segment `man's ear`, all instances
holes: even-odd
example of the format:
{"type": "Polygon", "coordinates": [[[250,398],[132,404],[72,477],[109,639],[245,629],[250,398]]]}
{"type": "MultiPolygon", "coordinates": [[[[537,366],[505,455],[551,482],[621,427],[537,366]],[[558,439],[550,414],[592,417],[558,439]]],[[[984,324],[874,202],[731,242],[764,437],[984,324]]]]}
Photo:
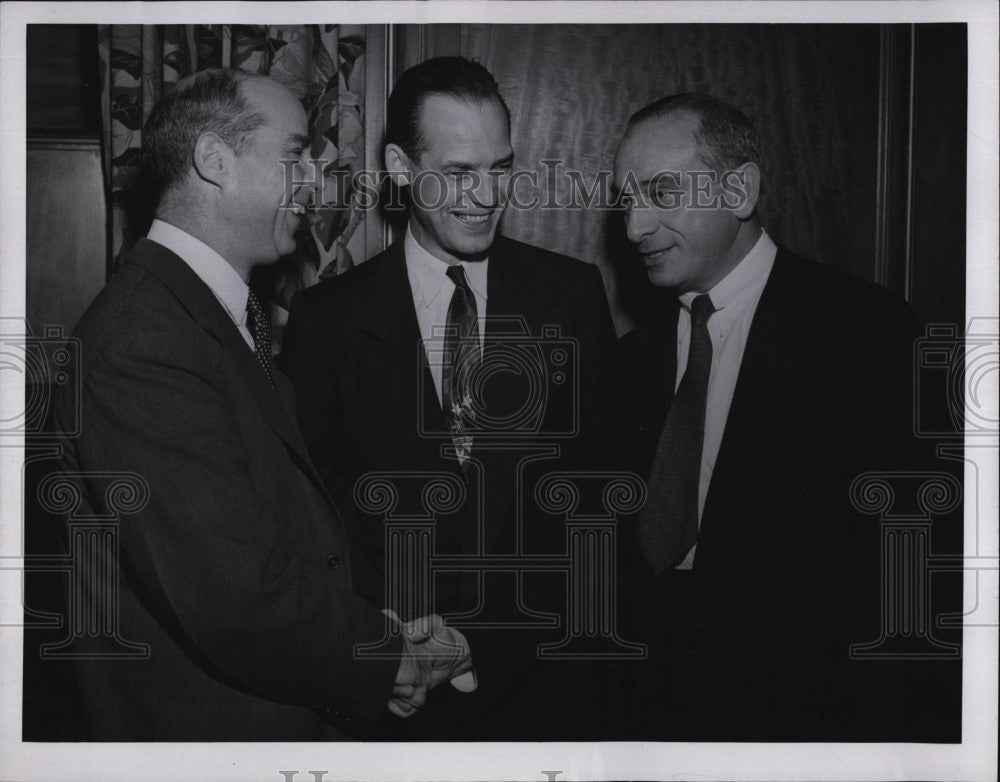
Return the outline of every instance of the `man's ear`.
{"type": "Polygon", "coordinates": [[[726,173],[723,185],[725,192],[725,200],[728,207],[733,209],[735,216],[741,220],[749,219],[755,212],[760,193],[761,176],[759,166],[752,162],[748,162],[726,173]]]}
{"type": "Polygon", "coordinates": [[[384,160],[386,168],[392,182],[398,187],[407,186],[411,183],[411,179],[413,175],[413,164],[406,152],[398,145],[390,143],[386,145],[384,153],[384,160]]]}
{"type": "Polygon", "coordinates": [[[193,167],[200,178],[221,188],[225,188],[229,184],[233,171],[233,160],[234,154],[229,146],[214,132],[206,132],[201,135],[196,142],[193,153],[193,167]]]}

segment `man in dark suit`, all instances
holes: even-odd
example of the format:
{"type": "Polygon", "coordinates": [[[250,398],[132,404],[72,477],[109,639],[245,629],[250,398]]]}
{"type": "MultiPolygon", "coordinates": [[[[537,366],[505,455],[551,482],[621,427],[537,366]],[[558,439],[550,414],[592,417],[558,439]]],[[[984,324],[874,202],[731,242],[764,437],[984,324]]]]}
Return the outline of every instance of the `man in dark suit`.
{"type": "Polygon", "coordinates": [[[907,305],[886,290],[796,256],[774,244],[757,219],[756,206],[761,184],[761,158],[754,126],[741,112],[706,95],[684,94],[659,100],[632,116],[616,157],[615,181],[622,194],[627,230],[653,285],[668,290],[650,319],[621,340],[601,376],[598,407],[609,464],[648,476],[648,503],[622,530],[622,596],[629,638],[649,643],[649,660],[628,665],[636,737],[664,740],[958,740],[960,724],[959,660],[850,660],[849,647],[879,638],[880,523],[852,506],[852,480],[868,471],[942,469],[924,456],[912,433],[912,360],[921,324],[907,305]]]}
{"type": "MultiPolygon", "coordinates": [[[[430,59],[401,76],[388,101],[385,164],[395,183],[408,191],[409,219],[404,235],[385,251],[343,275],[303,291],[292,303],[282,357],[297,394],[299,418],[311,454],[330,492],[347,500],[366,472],[397,472],[398,515],[424,513],[421,472],[460,477],[467,499],[459,508],[436,515],[436,554],[516,556],[551,551],[566,541],[562,523],[527,524],[532,469],[556,469],[576,446],[578,376],[614,338],[601,276],[594,266],[497,235],[513,163],[509,113],[492,76],[482,66],[459,57],[430,59]]],[[[410,735],[417,738],[542,738],[547,727],[561,727],[542,707],[533,710],[527,697],[553,685],[566,663],[551,663],[533,687],[520,678],[523,666],[535,664],[535,643],[560,640],[558,632],[520,634],[504,624],[526,617],[513,604],[520,589],[529,590],[528,609],[561,608],[539,603],[565,593],[565,586],[518,574],[514,566],[479,580],[475,572],[436,574],[434,606],[470,635],[479,675],[481,714],[410,735]]],[[[362,594],[379,603],[386,590],[384,515],[358,505],[352,531],[356,583],[362,594]]]]}
{"type": "Polygon", "coordinates": [[[386,648],[389,658],[355,660],[355,645],[381,639],[386,616],[352,590],[350,552],[344,524],[312,465],[294,418],[292,386],[272,364],[268,317],[246,284],[252,269],[291,251],[307,192],[284,193],[284,162],[296,163],[308,141],[305,113],[297,99],[275,80],[236,71],[215,69],[185,79],[155,107],[144,131],[144,153],[161,190],[157,219],[86,313],[75,333],[81,345],[80,398],[65,392],[56,401],[56,420],[69,421],[80,403],[81,433],[65,442],[60,477],[76,486],[83,516],[108,517],[115,483],[126,472],[140,480],[146,506],[121,517],[115,550],[96,572],[72,585],[83,615],[117,604],[120,636],[149,650],[146,660],[115,660],[116,638],[97,636],[79,646],[78,675],[90,740],[332,740],[376,721],[387,707],[404,717],[420,704],[428,688],[461,669],[460,655],[435,636],[423,648],[437,658],[408,656],[416,647],[409,637],[386,648]]]}

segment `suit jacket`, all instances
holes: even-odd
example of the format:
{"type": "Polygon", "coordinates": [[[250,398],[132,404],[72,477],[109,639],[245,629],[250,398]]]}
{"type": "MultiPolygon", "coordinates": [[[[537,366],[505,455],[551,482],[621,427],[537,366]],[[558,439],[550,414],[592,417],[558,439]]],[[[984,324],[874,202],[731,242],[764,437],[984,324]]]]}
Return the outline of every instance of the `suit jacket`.
{"type": "MultiPolygon", "coordinates": [[[[634,517],[622,529],[623,609],[631,639],[649,642],[649,661],[625,665],[632,688],[635,735],[646,738],[728,740],[957,740],[960,711],[960,662],[850,661],[847,647],[879,638],[880,519],[859,513],[851,506],[849,490],[854,477],[871,470],[948,469],[929,458],[912,433],[914,339],[922,334],[919,322],[908,306],[885,290],[780,250],[753,319],[701,520],[694,569],[653,575],[638,550],[634,517]]],[[[597,390],[600,426],[609,463],[649,476],[659,436],[674,395],[678,302],[672,295],[649,321],[621,339],[597,390]]],[[[938,520],[936,544],[950,535],[952,551],[960,551],[960,518],[938,520]]]]}
{"type": "Polygon", "coordinates": [[[78,662],[78,676],[92,740],[314,740],[339,736],[324,720],[348,727],[376,721],[389,697],[399,660],[354,661],[354,644],[382,639],[384,616],[352,591],[349,547],[343,522],[313,469],[294,418],[290,384],[275,370],[273,387],[213,293],[180,258],[154,242],[141,240],[83,317],[75,333],[82,350],[78,381],[81,396],[63,392],[56,399],[57,420],[72,421],[73,405],[82,405],[82,432],[65,442],[60,468],[74,476],[83,501],[78,513],[109,514],[113,472],[136,473],[148,488],[148,504],[138,512],[122,514],[117,528],[118,550],[94,583],[83,578],[75,587],[85,610],[99,606],[117,571],[120,636],[149,648],[148,660],[101,659],[116,646],[106,638],[95,638],[88,649],[98,655],[78,662]]]}
{"type": "MultiPolygon", "coordinates": [[[[522,523],[519,534],[515,517],[529,517],[530,476],[518,490],[518,466],[534,456],[534,474],[565,466],[582,439],[578,434],[579,372],[613,343],[613,328],[600,274],[596,267],[499,236],[490,251],[485,358],[503,361],[502,344],[528,346],[542,358],[541,382],[531,386],[531,371],[501,371],[483,391],[486,409],[503,421],[518,421],[497,431],[508,447],[492,448],[490,435],[475,438],[472,454],[481,467],[471,469],[467,502],[455,512],[437,514],[437,553],[515,553],[520,533],[522,551],[542,552],[565,544],[562,520],[522,523]],[[559,346],[576,355],[577,364],[553,365],[553,351],[559,346]],[[530,414],[523,420],[516,415],[522,408],[530,414]]],[[[293,299],[281,361],[296,388],[299,417],[308,448],[327,486],[336,497],[351,500],[357,479],[371,471],[436,471],[462,476],[458,462],[440,449],[451,443],[426,361],[406,268],[402,241],[348,273],[305,290],[293,299]]],[[[465,612],[465,620],[454,622],[469,635],[481,682],[475,700],[510,700],[500,681],[510,684],[520,659],[533,664],[538,640],[560,640],[555,628],[547,638],[521,636],[517,654],[517,632],[486,629],[481,625],[514,617],[515,573],[495,573],[478,586],[474,576],[437,577],[436,612],[465,612]],[[489,655],[493,648],[498,655],[492,670],[489,655]]],[[[376,601],[384,596],[384,516],[355,507],[350,525],[357,583],[361,593],[376,601]]],[[[423,479],[400,477],[398,514],[421,513],[423,479]]],[[[527,577],[521,581],[542,602],[555,597],[557,584],[527,577]]],[[[497,720],[488,738],[498,738],[500,727],[497,720]]]]}

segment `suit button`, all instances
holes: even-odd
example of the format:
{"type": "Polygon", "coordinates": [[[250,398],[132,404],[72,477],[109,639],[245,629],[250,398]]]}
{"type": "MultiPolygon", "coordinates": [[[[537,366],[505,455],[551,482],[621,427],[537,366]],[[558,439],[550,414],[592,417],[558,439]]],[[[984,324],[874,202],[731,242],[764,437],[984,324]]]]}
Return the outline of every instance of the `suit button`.
{"type": "Polygon", "coordinates": [[[327,557],[326,562],[327,566],[332,570],[338,569],[341,565],[342,561],[340,557],[336,555],[331,555],[327,557]]]}

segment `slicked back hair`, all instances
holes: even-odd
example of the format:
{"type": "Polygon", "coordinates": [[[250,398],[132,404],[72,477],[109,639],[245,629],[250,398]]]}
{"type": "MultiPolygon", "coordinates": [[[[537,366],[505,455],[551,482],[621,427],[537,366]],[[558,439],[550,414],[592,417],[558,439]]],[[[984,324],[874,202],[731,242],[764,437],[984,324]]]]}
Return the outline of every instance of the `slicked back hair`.
{"type": "Polygon", "coordinates": [[[500,93],[496,80],[485,67],[478,63],[459,56],[432,58],[409,69],[399,78],[388,99],[385,143],[398,145],[412,160],[417,161],[424,148],[424,139],[420,122],[420,113],[427,98],[432,95],[447,95],[474,104],[496,100],[502,108],[510,130],[510,112],[500,93]]]}
{"type": "Polygon", "coordinates": [[[266,123],[266,115],[250,108],[240,84],[258,75],[232,69],[210,69],[193,74],[179,81],[174,89],[156,104],[143,128],[142,148],[143,163],[160,196],[184,180],[192,166],[192,152],[199,136],[207,132],[214,132],[238,155],[252,142],[252,134],[266,123]]]}
{"type": "Polygon", "coordinates": [[[751,161],[762,168],[762,158],[756,128],[748,117],[740,110],[707,94],[699,93],[682,93],[664,97],[644,107],[631,116],[628,122],[627,132],[647,121],[661,118],[677,113],[690,113],[698,119],[699,124],[694,135],[702,148],[700,155],[703,162],[720,174],[751,161]]]}

